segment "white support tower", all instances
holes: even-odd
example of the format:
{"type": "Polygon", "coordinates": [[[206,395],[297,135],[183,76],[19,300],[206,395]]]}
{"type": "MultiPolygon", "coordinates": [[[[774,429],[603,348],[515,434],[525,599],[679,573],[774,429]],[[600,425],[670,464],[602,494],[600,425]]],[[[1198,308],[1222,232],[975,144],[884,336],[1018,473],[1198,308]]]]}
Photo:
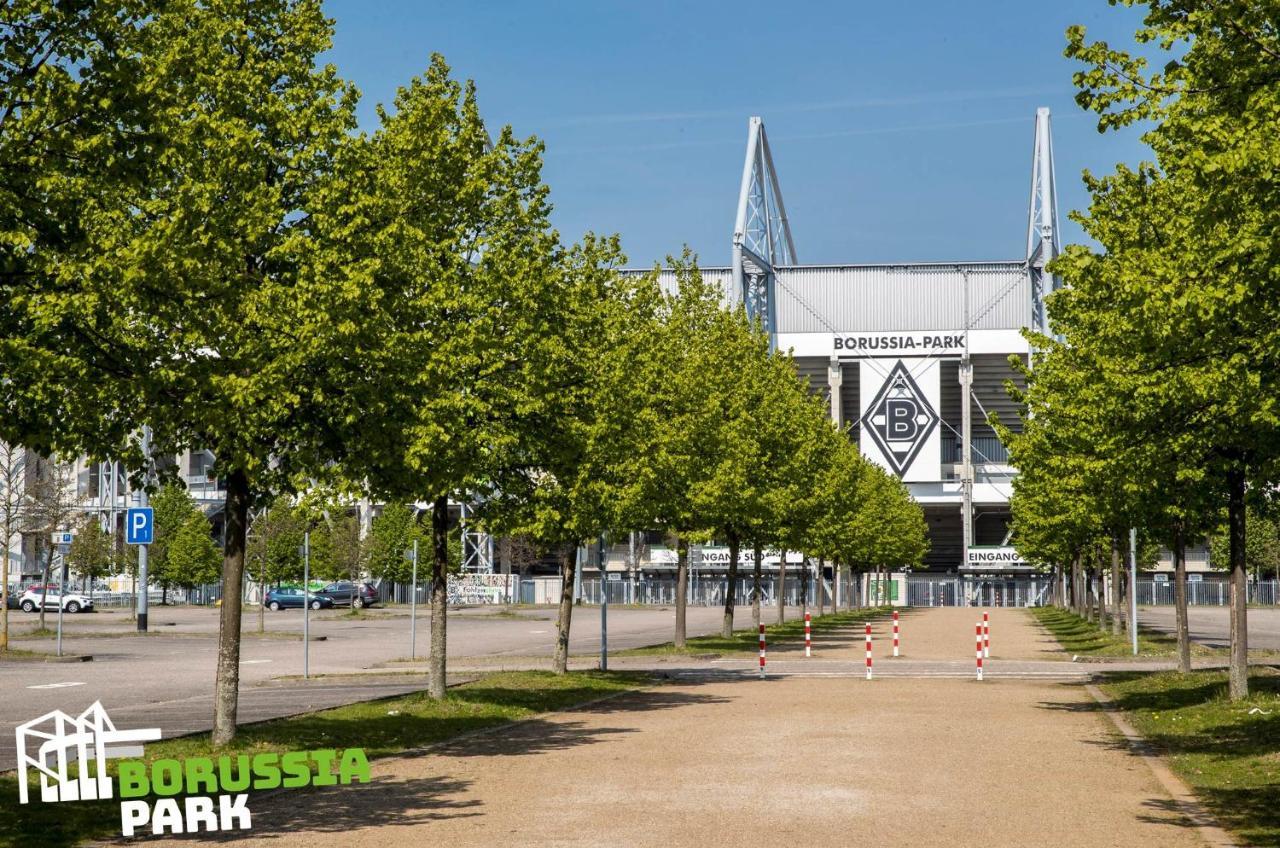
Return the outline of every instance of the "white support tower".
{"type": "Polygon", "coordinates": [[[1044,299],[1061,285],[1060,279],[1047,272],[1046,265],[1059,255],[1062,244],[1060,233],[1050,120],[1050,110],[1046,107],[1037,108],[1033,153],[1033,163],[1026,250],[1028,269],[1031,280],[1032,311],[1030,327],[1042,332],[1050,332],[1044,299]]]}
{"type": "Polygon", "coordinates": [[[460,529],[462,544],[462,572],[467,573],[495,574],[494,540],[492,536],[468,521],[472,513],[472,508],[464,500],[458,503],[460,508],[460,529]]]}
{"type": "Polygon", "coordinates": [[[795,248],[763,122],[760,117],[750,117],[749,134],[734,230],[732,255],[733,291],[731,295],[753,320],[759,320],[769,335],[771,348],[776,345],[777,322],[776,315],[775,268],[796,263],[795,248]]]}

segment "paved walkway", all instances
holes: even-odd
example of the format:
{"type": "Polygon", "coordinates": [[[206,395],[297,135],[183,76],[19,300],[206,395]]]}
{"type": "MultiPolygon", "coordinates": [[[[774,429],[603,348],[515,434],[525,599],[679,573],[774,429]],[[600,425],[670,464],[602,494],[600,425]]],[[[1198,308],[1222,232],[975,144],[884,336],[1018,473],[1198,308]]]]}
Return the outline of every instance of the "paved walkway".
{"type": "MultiPolygon", "coordinates": [[[[429,755],[377,762],[371,785],[308,793],[286,792],[253,801],[254,831],[245,844],[315,846],[433,845],[646,846],[830,845],[1003,846],[1201,845],[1197,832],[1180,819],[1144,761],[1129,754],[1080,684],[1025,679],[863,679],[791,675],[766,679],[699,679],[667,684],[454,743],[429,755]]],[[[921,662],[972,661],[972,610],[940,609],[904,616],[903,650],[921,662]]],[[[997,610],[992,620],[992,654],[1007,661],[1044,662],[1046,637],[1020,612],[997,610]]],[[[862,648],[855,639],[824,639],[820,657],[840,663],[862,648]]]]}

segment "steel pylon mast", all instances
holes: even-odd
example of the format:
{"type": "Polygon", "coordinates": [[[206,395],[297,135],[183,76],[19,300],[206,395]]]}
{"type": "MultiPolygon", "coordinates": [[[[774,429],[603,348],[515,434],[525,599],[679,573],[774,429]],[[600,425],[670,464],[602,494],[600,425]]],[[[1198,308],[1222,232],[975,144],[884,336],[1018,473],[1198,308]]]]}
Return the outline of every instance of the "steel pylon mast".
{"type": "Polygon", "coordinates": [[[733,237],[732,261],[735,305],[745,308],[749,317],[760,322],[769,335],[771,348],[776,347],[776,267],[796,264],[795,248],[763,121],[760,117],[750,117],[749,133],[733,237]]]}
{"type": "Polygon", "coordinates": [[[1036,114],[1031,188],[1027,236],[1027,262],[1031,283],[1032,307],[1031,324],[1033,328],[1042,332],[1049,332],[1049,323],[1045,303],[1045,297],[1061,286],[1061,280],[1046,269],[1047,264],[1059,254],[1062,244],[1059,227],[1059,219],[1050,122],[1050,110],[1046,107],[1039,107],[1036,114]]]}

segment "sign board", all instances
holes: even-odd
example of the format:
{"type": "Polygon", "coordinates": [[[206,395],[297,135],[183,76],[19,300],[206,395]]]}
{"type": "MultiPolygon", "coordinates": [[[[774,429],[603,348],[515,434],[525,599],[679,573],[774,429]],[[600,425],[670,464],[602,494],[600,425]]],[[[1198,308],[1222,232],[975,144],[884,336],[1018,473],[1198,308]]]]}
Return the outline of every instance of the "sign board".
{"type": "Polygon", "coordinates": [[[54,546],[68,546],[72,544],[74,534],[70,531],[61,531],[51,534],[51,540],[54,546]]]}
{"type": "Polygon", "coordinates": [[[150,507],[135,507],[127,509],[126,520],[126,542],[130,544],[152,544],[154,536],[154,510],[150,507]]]}
{"type": "Polygon", "coordinates": [[[1186,577],[1187,582],[1203,582],[1203,575],[1196,573],[1188,573],[1186,577]]]}
{"type": "Polygon", "coordinates": [[[908,482],[937,481],[941,479],[940,391],[940,367],[937,359],[883,359],[865,358],[860,362],[860,449],[865,456],[908,482]]]}
{"type": "Polygon", "coordinates": [[[1157,573],[1153,575],[1153,579],[1155,583],[1169,583],[1169,574],[1157,573]]]}
{"type": "Polygon", "coordinates": [[[1030,569],[1034,567],[1022,557],[1014,547],[1008,546],[970,546],[967,551],[965,561],[962,568],[970,570],[985,570],[1030,569]]]}
{"type": "MultiPolygon", "coordinates": [[[[964,330],[957,326],[952,328],[928,330],[779,333],[776,341],[780,350],[791,350],[796,357],[835,357],[846,360],[868,357],[941,357],[955,359],[962,354],[964,347],[964,330]]],[[[1030,346],[1017,329],[972,329],[968,341],[970,354],[1027,354],[1030,346]]]]}

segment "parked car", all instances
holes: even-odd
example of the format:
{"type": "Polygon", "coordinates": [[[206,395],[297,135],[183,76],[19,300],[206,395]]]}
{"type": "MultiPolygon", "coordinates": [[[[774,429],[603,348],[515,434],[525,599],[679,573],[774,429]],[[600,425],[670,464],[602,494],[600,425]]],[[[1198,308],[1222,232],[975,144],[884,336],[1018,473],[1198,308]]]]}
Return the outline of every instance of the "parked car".
{"type": "Polygon", "coordinates": [[[359,608],[372,606],[380,602],[380,597],[377,588],[371,584],[366,582],[360,583],[358,594],[353,591],[354,585],[351,581],[338,581],[328,585],[321,590],[323,594],[332,598],[335,606],[352,606],[354,597],[354,607],[359,608]]]}
{"type": "Polygon", "coordinates": [[[60,602],[65,612],[72,613],[93,611],[94,605],[93,600],[87,596],[74,592],[61,593],[59,587],[53,585],[46,588],[40,586],[29,588],[24,592],[18,600],[18,607],[29,614],[40,609],[42,602],[46,609],[57,609],[60,602]]]}
{"type": "Polygon", "coordinates": [[[262,604],[273,611],[290,608],[302,608],[305,602],[313,609],[330,608],[334,607],[334,600],[326,594],[304,593],[302,589],[296,588],[276,588],[267,590],[262,604]]]}

